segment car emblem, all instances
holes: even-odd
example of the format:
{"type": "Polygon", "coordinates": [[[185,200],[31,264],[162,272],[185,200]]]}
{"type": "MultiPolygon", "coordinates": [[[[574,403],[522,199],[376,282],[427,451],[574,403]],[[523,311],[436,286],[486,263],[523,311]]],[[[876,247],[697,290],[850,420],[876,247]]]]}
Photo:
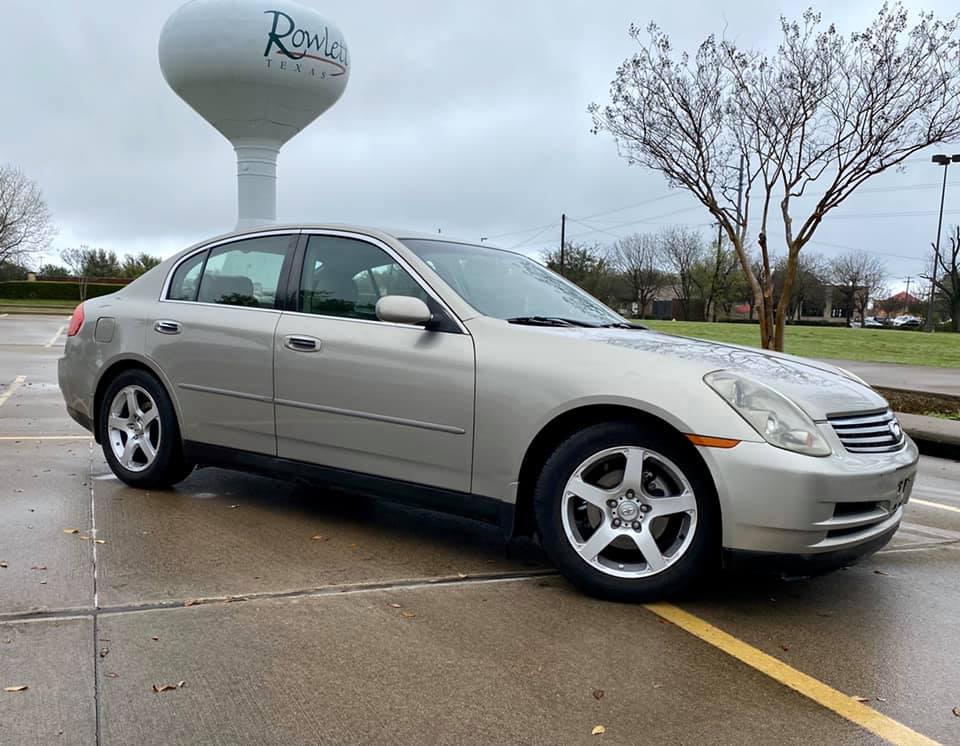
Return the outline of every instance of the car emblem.
{"type": "Polygon", "coordinates": [[[894,439],[900,440],[902,433],[902,428],[896,420],[894,420],[889,423],[888,427],[890,432],[894,439]]]}

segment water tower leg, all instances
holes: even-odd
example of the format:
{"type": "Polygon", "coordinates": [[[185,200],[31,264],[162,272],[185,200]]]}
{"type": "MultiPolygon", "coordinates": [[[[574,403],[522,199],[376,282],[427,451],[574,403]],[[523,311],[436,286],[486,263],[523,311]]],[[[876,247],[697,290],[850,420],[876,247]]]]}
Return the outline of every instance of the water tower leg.
{"type": "Polygon", "coordinates": [[[276,169],[279,147],[271,142],[252,138],[248,140],[238,139],[234,140],[238,169],[238,229],[274,222],[276,218],[276,169]]]}

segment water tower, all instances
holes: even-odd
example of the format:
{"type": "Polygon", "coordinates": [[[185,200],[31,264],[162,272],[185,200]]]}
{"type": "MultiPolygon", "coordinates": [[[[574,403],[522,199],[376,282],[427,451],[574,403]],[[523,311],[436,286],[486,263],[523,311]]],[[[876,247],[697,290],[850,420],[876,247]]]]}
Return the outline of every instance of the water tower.
{"type": "Polygon", "coordinates": [[[334,104],[341,96],[349,79],[350,57],[341,31],[314,10],[289,0],[190,0],[171,15],[160,34],[159,59],[163,75],[173,90],[232,143],[238,159],[238,228],[273,222],[276,217],[276,163],[281,146],[334,104]]]}

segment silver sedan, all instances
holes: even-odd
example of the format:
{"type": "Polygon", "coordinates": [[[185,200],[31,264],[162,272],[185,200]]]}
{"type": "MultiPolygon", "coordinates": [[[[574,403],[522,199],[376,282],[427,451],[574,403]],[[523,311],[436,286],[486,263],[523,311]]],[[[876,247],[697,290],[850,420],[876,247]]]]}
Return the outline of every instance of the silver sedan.
{"type": "Polygon", "coordinates": [[[633,325],[573,285],[521,254],[447,239],[341,226],[297,226],[227,234],[183,250],[117,293],[81,303],[72,317],[58,376],[69,414],[93,432],[116,476],[131,485],[153,489],[172,486],[200,465],[215,465],[323,483],[499,523],[506,535],[536,534],[553,562],[581,589],[609,598],[640,601],[675,592],[738,560],[760,559],[764,566],[803,572],[846,564],[883,546],[897,529],[915,476],[918,453],[881,396],[847,371],[805,359],[656,333],[633,325]]]}

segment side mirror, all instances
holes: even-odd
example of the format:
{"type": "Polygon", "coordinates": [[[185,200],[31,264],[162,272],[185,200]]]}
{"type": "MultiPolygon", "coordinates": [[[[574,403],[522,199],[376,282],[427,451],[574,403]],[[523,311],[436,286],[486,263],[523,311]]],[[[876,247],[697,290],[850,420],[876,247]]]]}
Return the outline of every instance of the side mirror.
{"type": "Polygon", "coordinates": [[[421,325],[429,323],[432,318],[432,314],[425,302],[416,297],[396,295],[392,296],[385,296],[379,299],[376,305],[376,314],[378,319],[382,321],[405,324],[421,325]]]}

